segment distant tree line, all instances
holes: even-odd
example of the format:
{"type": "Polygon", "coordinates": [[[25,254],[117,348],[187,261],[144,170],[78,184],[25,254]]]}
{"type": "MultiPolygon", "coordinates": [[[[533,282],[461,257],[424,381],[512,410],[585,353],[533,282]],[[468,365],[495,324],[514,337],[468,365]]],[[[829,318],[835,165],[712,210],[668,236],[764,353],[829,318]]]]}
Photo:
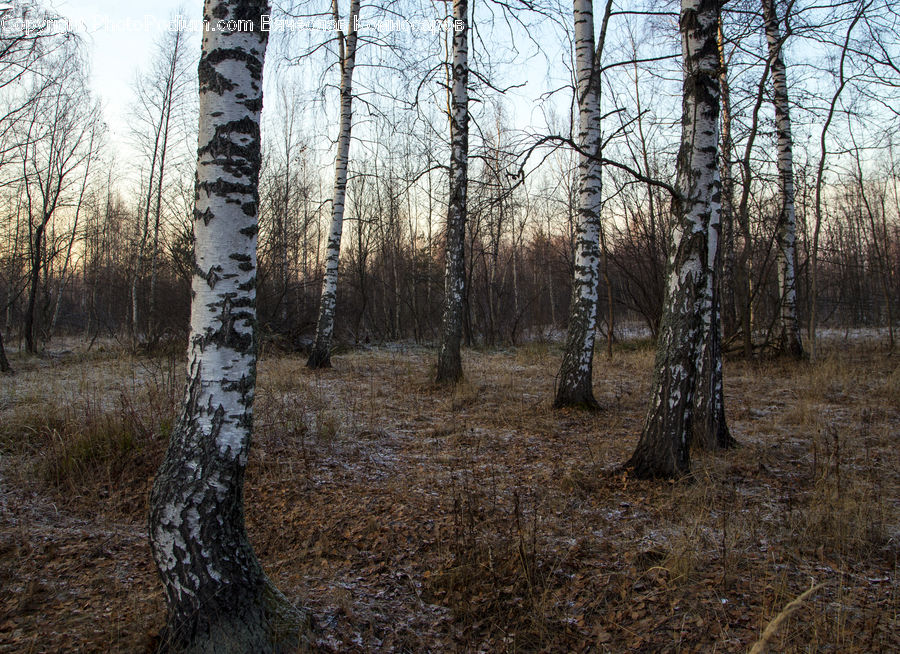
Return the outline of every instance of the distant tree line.
{"type": "MultiPolygon", "coordinates": [[[[83,45],[76,34],[5,35],[1,57],[0,163],[0,324],[4,341],[37,352],[57,335],[114,336],[137,346],[186,335],[192,267],[196,54],[178,31],[164,35],[149,67],[135,77],[128,161],[116,161],[87,80],[83,45]]],[[[898,93],[896,16],[885,4],[846,2],[831,8],[777,3],[770,41],[783,48],[794,137],[793,190],[797,314],[805,335],[814,319],[818,326],[893,326],[900,294],[900,160],[892,101],[898,93]]],[[[343,222],[333,319],[334,343],[437,342],[443,312],[449,133],[445,128],[448,77],[439,42],[385,43],[361,36],[358,44],[353,142],[347,158],[343,222]],[[422,60],[396,73],[388,60],[402,49],[401,61],[422,60]]],[[[473,75],[464,258],[463,343],[492,345],[561,338],[569,321],[578,234],[578,153],[571,148],[577,121],[548,109],[545,124],[526,128],[512,120],[512,102],[499,91],[512,73],[477,42],[469,54],[473,75]]],[[[619,325],[641,322],[654,338],[659,333],[669,241],[670,194],[654,181],[674,179],[677,141],[677,28],[664,12],[639,15],[610,6],[609,33],[598,69],[603,157],[623,166],[605,166],[600,212],[597,324],[601,339],[620,337],[619,325]]],[[[724,349],[749,354],[778,349],[781,326],[782,216],[772,78],[777,67],[766,40],[764,3],[740,2],[723,8],[719,40],[723,94],[721,168],[727,203],[721,231],[723,275],[719,283],[724,349]]],[[[334,39],[300,57],[281,57],[264,119],[259,216],[258,318],[264,334],[285,347],[311,347],[315,336],[332,218],[332,138],[337,136],[339,88],[311,120],[309,90],[295,80],[306,65],[340,87],[339,43],[334,39]],[[322,128],[310,127],[324,115],[334,118],[322,128]]],[[[25,4],[19,10],[42,16],[39,4],[25,4]]],[[[556,27],[572,32],[564,16],[556,27]]]]}

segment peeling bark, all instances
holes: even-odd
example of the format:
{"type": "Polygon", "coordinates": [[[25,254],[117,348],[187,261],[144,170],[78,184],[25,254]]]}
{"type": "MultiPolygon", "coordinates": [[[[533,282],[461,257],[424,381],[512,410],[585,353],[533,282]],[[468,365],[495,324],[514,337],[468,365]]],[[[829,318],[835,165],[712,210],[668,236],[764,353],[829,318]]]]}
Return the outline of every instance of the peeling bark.
{"type": "Polygon", "coordinates": [[[778,342],[779,352],[801,359],[804,355],[799,320],[797,314],[795,257],[796,253],[796,224],[794,198],[792,139],[786,69],[782,54],[782,39],[773,0],[762,0],[765,27],[773,85],[778,155],[779,190],[781,202],[777,231],[777,251],[780,304],[780,334],[778,342]]]}
{"type": "MultiPolygon", "coordinates": [[[[345,35],[340,29],[337,34],[341,72],[340,101],[340,127],[337,148],[332,208],[332,220],[326,248],[325,267],[315,341],[307,363],[308,368],[327,368],[331,366],[330,354],[334,323],[341,242],[352,122],[352,81],[357,45],[357,32],[355,28],[360,5],[359,0],[351,0],[349,21],[350,31],[345,35]]],[[[334,24],[341,24],[337,0],[332,1],[334,24]]]]}
{"type": "Polygon", "coordinates": [[[684,65],[682,134],[677,166],[676,188],[679,196],[673,198],[666,291],[653,376],[650,407],[637,448],[626,465],[638,478],[679,477],[690,471],[689,447],[692,438],[694,415],[694,400],[705,321],[704,304],[709,302],[709,277],[705,272],[710,264],[710,222],[717,224],[722,191],[718,171],[718,128],[719,106],[717,35],[719,0],[682,0],[680,20],[684,65]]]}
{"type": "Polygon", "coordinates": [[[450,104],[450,116],[451,150],[449,184],[449,198],[446,231],[446,253],[444,295],[444,307],[441,327],[436,379],[439,384],[454,384],[464,378],[460,352],[464,312],[465,286],[465,270],[464,247],[466,216],[468,137],[468,0],[454,0],[453,7],[454,23],[463,27],[458,31],[454,31],[452,42],[452,82],[450,104]]]}
{"type": "MultiPolygon", "coordinates": [[[[200,113],[194,222],[195,256],[187,385],[183,407],[150,495],[149,535],[153,557],[166,591],[167,617],[160,648],[163,652],[295,652],[301,646],[309,621],[269,582],[248,540],[244,525],[243,484],[251,438],[256,369],[256,234],[260,156],[259,120],[262,101],[262,69],[267,32],[204,31],[200,71],[200,113]]],[[[268,11],[266,0],[207,0],[203,17],[214,24],[217,19],[255,20],[268,11]]]]}
{"type": "Polygon", "coordinates": [[[707,450],[728,449],[737,444],[731,435],[726,422],[724,399],[720,282],[722,266],[721,239],[721,205],[712,201],[708,231],[706,267],[704,271],[705,282],[700,304],[700,313],[702,324],[701,340],[696,363],[697,372],[693,405],[693,445],[707,450]]]}
{"type": "MultiPolygon", "coordinates": [[[[737,444],[731,435],[726,422],[724,396],[722,339],[721,298],[723,263],[723,220],[732,218],[730,169],[725,176],[728,183],[727,193],[725,181],[720,174],[720,201],[713,196],[710,203],[704,290],[701,303],[702,332],[697,362],[697,375],[694,398],[693,437],[692,445],[711,450],[732,448],[737,444]]],[[[719,68],[720,110],[724,113],[726,105],[724,94],[728,87],[725,73],[723,51],[723,36],[721,26],[721,7],[717,17],[717,40],[716,45],[719,68]]],[[[720,162],[728,170],[727,154],[730,150],[730,117],[726,114],[723,118],[724,132],[721,142],[725,160],[720,162]]]]}

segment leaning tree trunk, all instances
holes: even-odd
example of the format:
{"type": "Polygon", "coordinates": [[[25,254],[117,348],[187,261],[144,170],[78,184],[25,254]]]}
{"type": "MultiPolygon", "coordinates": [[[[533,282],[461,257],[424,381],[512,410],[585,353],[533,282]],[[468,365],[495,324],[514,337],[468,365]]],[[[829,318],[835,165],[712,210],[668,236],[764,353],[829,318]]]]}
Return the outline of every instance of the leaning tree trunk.
{"type": "Polygon", "coordinates": [[[636,451],[626,465],[638,477],[675,477],[688,473],[690,466],[689,447],[692,436],[694,413],[694,398],[703,328],[702,308],[706,296],[710,222],[720,210],[720,181],[717,168],[719,93],[716,40],[718,0],[682,0],[680,22],[684,63],[682,138],[677,164],[676,188],[678,196],[673,198],[667,282],[653,377],[650,407],[636,451]]]}
{"type": "MultiPolygon", "coordinates": [[[[308,368],[327,368],[331,366],[330,354],[335,312],[340,251],[347,180],[347,173],[352,120],[352,77],[354,68],[357,43],[356,23],[360,4],[359,0],[351,0],[349,23],[351,29],[346,36],[339,30],[337,34],[341,69],[340,107],[340,125],[335,166],[335,179],[333,192],[332,219],[326,250],[325,267],[315,341],[307,363],[308,368]]],[[[340,24],[337,0],[333,0],[333,12],[335,24],[340,24]]]]}
{"type": "Polygon", "coordinates": [[[188,354],[188,377],[183,408],[151,492],[149,526],[152,553],[165,589],[168,616],[162,635],[161,651],[199,653],[296,652],[306,627],[304,615],[292,606],[266,577],[247,538],[244,522],[243,485],[251,436],[256,370],[256,245],[258,229],[258,189],[263,62],[268,33],[259,30],[260,15],[269,13],[266,0],[206,0],[204,18],[214,25],[220,20],[255,21],[255,31],[205,31],[199,69],[200,111],[194,223],[195,241],[191,333],[188,354]]]}
{"type": "Polygon", "coordinates": [[[574,272],[565,351],[558,376],[557,390],[553,406],[557,408],[575,406],[595,409],[599,407],[592,390],[592,370],[598,303],[600,250],[602,170],[600,151],[602,143],[601,122],[599,57],[595,49],[592,0],[574,0],[575,49],[579,119],[578,145],[579,149],[579,193],[575,231],[574,272]]]}
{"type": "Polygon", "coordinates": [[[454,30],[452,45],[452,82],[450,104],[451,151],[449,181],[449,199],[446,230],[446,250],[444,304],[441,327],[436,380],[438,384],[455,383],[462,379],[463,375],[460,349],[461,345],[464,310],[465,285],[464,248],[466,214],[468,138],[468,0],[454,0],[453,9],[454,24],[462,26],[458,31],[454,30]]]}
{"type": "Polygon", "coordinates": [[[765,27],[774,92],[775,121],[777,138],[779,185],[781,205],[777,232],[780,309],[780,334],[778,348],[782,353],[801,359],[804,354],[799,320],[797,314],[795,257],[796,241],[791,123],[789,112],[789,103],[786,70],[782,54],[782,42],[773,0],[762,0],[765,27]]]}

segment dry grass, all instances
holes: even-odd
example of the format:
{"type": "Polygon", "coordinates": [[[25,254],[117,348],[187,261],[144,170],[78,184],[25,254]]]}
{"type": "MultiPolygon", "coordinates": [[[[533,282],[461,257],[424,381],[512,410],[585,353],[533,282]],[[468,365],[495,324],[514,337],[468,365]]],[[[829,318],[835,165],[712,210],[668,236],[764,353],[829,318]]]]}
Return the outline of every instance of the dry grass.
{"type": "MultiPolygon", "coordinates": [[[[817,364],[729,362],[726,367],[728,412],[739,450],[696,458],[691,482],[655,483],[632,480],[617,469],[633,448],[643,420],[653,353],[642,345],[620,348],[611,364],[597,357],[594,386],[604,412],[551,411],[550,404],[559,351],[554,345],[534,344],[516,349],[465,353],[466,382],[450,393],[431,384],[432,352],[412,347],[374,349],[335,356],[333,371],[308,372],[301,357],[270,358],[260,364],[256,438],[247,479],[247,527],[268,571],[282,589],[315,612],[322,651],[661,652],[744,652],[778,619],[778,629],[766,635],[771,652],[888,652],[899,648],[900,469],[896,453],[900,421],[900,372],[896,362],[866,344],[831,351],[817,364]],[[791,615],[777,616],[812,583],[824,585],[791,615]]],[[[167,359],[116,359],[111,355],[18,364],[18,376],[0,379],[0,432],[3,526],[0,530],[0,582],[9,592],[0,605],[0,651],[141,651],[162,619],[160,592],[143,539],[146,491],[173,420],[181,365],[167,359]]]]}

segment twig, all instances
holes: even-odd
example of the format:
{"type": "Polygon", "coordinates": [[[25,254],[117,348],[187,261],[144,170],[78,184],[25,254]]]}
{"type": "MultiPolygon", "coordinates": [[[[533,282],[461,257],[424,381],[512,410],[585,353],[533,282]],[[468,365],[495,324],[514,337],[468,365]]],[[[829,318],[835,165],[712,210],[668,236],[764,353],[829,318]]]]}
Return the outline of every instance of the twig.
{"type": "Polygon", "coordinates": [[[773,639],[778,629],[781,625],[792,613],[796,611],[805,600],[812,594],[822,588],[826,584],[822,583],[812,587],[787,604],[781,612],[767,624],[760,639],[753,645],[748,654],[766,654],[768,643],[773,639]]]}

